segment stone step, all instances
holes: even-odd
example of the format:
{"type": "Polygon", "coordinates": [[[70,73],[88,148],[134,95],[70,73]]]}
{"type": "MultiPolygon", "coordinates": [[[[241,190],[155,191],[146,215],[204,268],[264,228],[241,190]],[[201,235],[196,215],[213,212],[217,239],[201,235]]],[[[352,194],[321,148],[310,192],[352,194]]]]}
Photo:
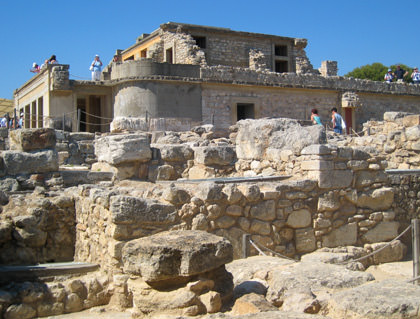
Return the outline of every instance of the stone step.
{"type": "Polygon", "coordinates": [[[13,281],[19,282],[26,281],[32,281],[47,277],[51,277],[74,274],[82,274],[95,271],[99,269],[99,265],[85,262],[62,262],[60,263],[49,263],[33,265],[5,266],[0,266],[0,284],[7,283],[13,281]]]}

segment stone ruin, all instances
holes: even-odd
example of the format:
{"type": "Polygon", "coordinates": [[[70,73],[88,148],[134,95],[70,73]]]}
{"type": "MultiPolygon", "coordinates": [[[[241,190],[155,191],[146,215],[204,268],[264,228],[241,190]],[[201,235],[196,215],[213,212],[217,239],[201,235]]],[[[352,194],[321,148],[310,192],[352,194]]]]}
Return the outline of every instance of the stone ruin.
{"type": "Polygon", "coordinates": [[[392,298],[397,313],[406,312],[408,318],[415,318],[420,303],[405,296],[406,311],[397,297],[404,290],[415,296],[419,294],[419,288],[410,284],[377,283],[371,274],[362,271],[370,266],[404,259],[411,242],[407,235],[385,247],[385,242],[392,240],[408,226],[411,219],[419,216],[420,179],[415,170],[419,167],[420,116],[399,113],[385,113],[383,122],[367,122],[363,136],[339,136],[328,133],[320,126],[306,126],[298,121],[289,119],[242,120],[230,128],[230,136],[216,137],[210,125],[196,127],[188,132],[123,132],[116,134],[69,133],[50,129],[1,130],[0,175],[0,313],[5,319],[47,317],[106,305],[110,309],[130,309],[134,317],[187,316],[216,313],[208,318],[218,318],[220,312],[245,318],[247,313],[264,312],[268,318],[280,310],[289,318],[340,318],[351,313],[354,318],[393,318],[390,311],[374,305],[387,303],[392,298]],[[354,296],[365,296],[366,291],[383,291],[382,295],[391,294],[386,301],[375,301],[359,309],[349,306],[355,303],[354,296]],[[246,250],[250,256],[259,255],[257,249],[242,240],[247,234],[257,246],[301,262],[269,257],[240,259],[246,250]],[[383,248],[381,252],[358,262],[350,261],[383,248]],[[395,168],[412,170],[395,172],[395,168]]]}

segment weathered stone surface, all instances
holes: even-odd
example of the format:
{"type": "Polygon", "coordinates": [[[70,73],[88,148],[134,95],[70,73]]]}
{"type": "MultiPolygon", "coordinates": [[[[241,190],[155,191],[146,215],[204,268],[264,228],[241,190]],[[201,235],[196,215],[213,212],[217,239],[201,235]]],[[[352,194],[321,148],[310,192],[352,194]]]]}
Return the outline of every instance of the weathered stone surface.
{"type": "Polygon", "coordinates": [[[157,200],[118,195],[110,198],[110,210],[113,222],[117,224],[130,224],[134,223],[151,224],[169,224],[174,222],[177,217],[174,206],[162,203],[157,200]]]}
{"type": "Polygon", "coordinates": [[[267,281],[269,285],[266,297],[271,303],[277,306],[281,306],[285,299],[285,293],[290,290],[291,294],[288,294],[291,298],[293,290],[300,295],[302,289],[309,289],[313,291],[348,288],[358,286],[375,279],[371,274],[344,269],[345,267],[336,265],[313,262],[301,262],[284,266],[278,269],[272,270],[267,281]]]}
{"type": "Polygon", "coordinates": [[[278,309],[272,305],[262,296],[254,293],[250,293],[243,296],[237,299],[232,309],[232,314],[237,315],[243,315],[253,313],[263,312],[270,311],[274,311],[278,309]]]}
{"type": "Polygon", "coordinates": [[[369,251],[375,251],[383,249],[372,256],[373,264],[377,264],[376,265],[384,263],[388,263],[398,261],[402,261],[405,256],[407,248],[400,240],[396,240],[389,245],[387,243],[375,243],[364,247],[369,251]],[[386,248],[382,248],[387,245],[388,245],[386,248]]]}
{"type": "Polygon", "coordinates": [[[102,137],[96,140],[95,141],[95,154],[99,161],[107,162],[107,163],[115,165],[128,162],[148,162],[151,158],[151,152],[149,139],[146,134],[125,134],[121,135],[113,135],[102,137]]]}
{"type": "Polygon", "coordinates": [[[311,213],[306,209],[301,209],[299,210],[293,211],[288,217],[286,223],[289,226],[293,228],[302,228],[307,227],[311,225],[311,213]]]}
{"type": "Polygon", "coordinates": [[[325,131],[322,127],[310,126],[304,127],[300,126],[296,120],[281,118],[277,119],[242,120],[237,123],[238,127],[238,131],[236,139],[236,150],[238,159],[249,159],[262,160],[267,152],[268,148],[284,150],[292,150],[297,154],[305,147],[312,144],[324,144],[326,139],[325,131]]]}
{"type": "Polygon", "coordinates": [[[42,173],[49,172],[58,171],[58,155],[56,151],[52,150],[47,150],[45,151],[37,151],[29,153],[28,152],[12,151],[3,151],[3,157],[4,163],[7,174],[12,175],[23,174],[42,173]]]}
{"type": "Polygon", "coordinates": [[[199,297],[200,301],[201,301],[205,308],[207,313],[215,313],[221,310],[222,304],[222,302],[221,297],[219,293],[214,291],[209,291],[199,297]]]}
{"type": "Polygon", "coordinates": [[[350,186],[353,179],[353,172],[349,170],[327,170],[323,171],[308,171],[308,177],[313,179],[318,180],[319,186],[321,188],[345,188],[350,186]]]}
{"type": "Polygon", "coordinates": [[[0,190],[3,192],[17,191],[20,190],[20,186],[17,180],[13,178],[5,178],[1,180],[0,185],[0,190]]]}
{"type": "Polygon", "coordinates": [[[323,236],[322,241],[322,247],[337,247],[341,246],[354,245],[357,241],[357,227],[356,223],[352,223],[341,226],[340,228],[332,230],[329,234],[323,236]]]}
{"type": "Polygon", "coordinates": [[[27,319],[34,318],[36,315],[36,310],[34,309],[30,306],[26,304],[19,304],[17,305],[12,305],[7,308],[4,314],[4,318],[7,319],[27,319]]]}
{"type": "Polygon", "coordinates": [[[375,210],[386,210],[390,208],[394,200],[394,192],[392,188],[388,187],[384,187],[379,189],[374,190],[371,194],[363,194],[358,197],[357,204],[360,207],[366,207],[375,210]]]}
{"type": "Polygon", "coordinates": [[[162,165],[157,168],[157,180],[171,180],[175,179],[176,173],[176,172],[173,166],[169,165],[162,165]]]}
{"type": "Polygon", "coordinates": [[[273,200],[267,200],[269,201],[264,201],[252,207],[250,211],[250,217],[258,219],[264,221],[271,221],[275,219],[276,217],[276,212],[275,201],[273,200]]]}
{"type": "Polygon", "coordinates": [[[418,297],[420,294],[420,287],[416,285],[410,284],[402,281],[388,280],[376,282],[335,293],[333,294],[328,306],[328,312],[331,317],[336,318],[340,318],[367,319],[388,318],[392,319],[403,318],[418,318],[418,312],[420,308],[420,301],[418,297]]]}
{"type": "Polygon", "coordinates": [[[162,198],[174,205],[181,205],[190,201],[191,197],[189,193],[185,190],[180,188],[173,185],[171,185],[162,193],[162,198]]]}
{"type": "Polygon", "coordinates": [[[192,230],[190,231],[180,231],[164,232],[148,237],[137,239],[129,242],[124,246],[122,255],[123,257],[124,271],[133,274],[140,275],[145,281],[154,282],[181,277],[186,277],[206,272],[219,267],[231,261],[233,257],[232,245],[226,240],[220,237],[205,232],[192,230]]]}
{"type": "Polygon", "coordinates": [[[377,224],[377,225],[362,236],[362,240],[363,240],[368,243],[375,243],[387,241],[393,239],[397,236],[398,236],[398,231],[399,223],[394,221],[386,222],[388,221],[384,221],[377,224]]]}
{"type": "Polygon", "coordinates": [[[28,152],[29,151],[47,149],[54,149],[56,142],[56,137],[55,130],[50,128],[39,128],[35,129],[28,129],[10,130],[9,136],[10,150],[16,150],[28,152]]]}
{"type": "Polygon", "coordinates": [[[208,146],[206,147],[198,147],[194,149],[194,158],[196,163],[201,164],[212,166],[213,165],[229,165],[233,164],[236,157],[235,151],[234,151],[233,147],[229,146],[208,146]]]}
{"type": "Polygon", "coordinates": [[[296,245],[296,251],[299,253],[306,253],[314,251],[316,248],[316,241],[314,233],[314,230],[311,228],[304,228],[302,229],[296,229],[295,233],[296,245]]]}
{"type": "Polygon", "coordinates": [[[412,141],[416,141],[420,139],[420,125],[415,125],[417,126],[414,126],[407,128],[405,132],[407,139],[407,140],[412,141]]]}
{"type": "Polygon", "coordinates": [[[316,297],[310,289],[306,288],[300,288],[296,289],[291,289],[287,290],[284,296],[284,300],[281,309],[286,312],[289,311],[299,311],[305,313],[309,313],[314,314],[318,313],[321,308],[321,303],[316,297]]]}
{"type": "Polygon", "coordinates": [[[170,162],[185,162],[188,160],[193,159],[194,153],[194,152],[190,146],[182,144],[180,145],[166,144],[164,145],[158,144],[154,146],[160,149],[160,154],[163,161],[170,162]]]}

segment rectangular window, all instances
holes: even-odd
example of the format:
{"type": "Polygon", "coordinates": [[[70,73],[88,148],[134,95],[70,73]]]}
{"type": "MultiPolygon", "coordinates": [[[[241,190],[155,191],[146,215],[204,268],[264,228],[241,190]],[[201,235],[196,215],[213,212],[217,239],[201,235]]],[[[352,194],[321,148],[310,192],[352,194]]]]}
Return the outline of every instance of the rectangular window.
{"type": "Polygon", "coordinates": [[[288,52],[287,47],[286,45],[275,45],[275,55],[278,56],[288,56],[288,52]]]}
{"type": "Polygon", "coordinates": [[[279,73],[288,72],[288,61],[281,61],[277,60],[279,61],[275,61],[275,72],[279,73]]]}
{"type": "Polygon", "coordinates": [[[192,36],[192,37],[195,41],[197,46],[201,48],[201,49],[205,49],[206,47],[206,37],[200,36],[192,36]]]}
{"type": "Polygon", "coordinates": [[[140,55],[141,58],[147,58],[147,49],[143,49],[145,50],[141,50],[140,55]]]}
{"type": "Polygon", "coordinates": [[[254,104],[252,103],[238,103],[237,106],[237,121],[244,119],[254,119],[255,117],[254,104]]]}

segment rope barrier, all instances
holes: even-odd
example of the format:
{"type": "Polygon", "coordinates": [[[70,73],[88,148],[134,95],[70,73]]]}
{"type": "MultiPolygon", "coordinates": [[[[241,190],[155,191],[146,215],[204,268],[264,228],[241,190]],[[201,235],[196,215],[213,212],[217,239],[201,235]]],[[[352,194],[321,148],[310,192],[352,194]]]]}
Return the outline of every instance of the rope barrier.
{"type": "Polygon", "coordinates": [[[80,121],[80,123],[90,125],[98,125],[96,126],[105,125],[109,125],[113,122],[103,123],[92,123],[88,122],[80,121]]]}
{"type": "Polygon", "coordinates": [[[420,279],[420,276],[418,276],[416,277],[406,281],[408,283],[410,283],[420,279]]]}
{"type": "Polygon", "coordinates": [[[113,118],[103,117],[98,116],[88,113],[85,111],[81,110],[81,112],[91,117],[98,118],[102,119],[113,120],[113,118]]]}
{"type": "Polygon", "coordinates": [[[388,247],[394,242],[403,236],[412,226],[410,224],[405,230],[391,241],[389,242],[384,246],[377,250],[367,255],[354,260],[350,260],[339,263],[336,264],[343,265],[353,262],[358,262],[358,261],[366,259],[378,253],[388,247]]]}
{"type": "Polygon", "coordinates": [[[261,255],[266,256],[266,255],[261,249],[260,250],[258,246],[257,248],[257,245],[250,239],[249,241],[251,244],[261,255]]]}
{"type": "MultiPolygon", "coordinates": [[[[261,246],[266,250],[274,254],[279,256],[279,257],[294,261],[295,262],[297,262],[298,261],[294,259],[283,255],[268,248],[258,243],[261,246]]],[[[250,239],[249,240],[250,242],[257,251],[265,256],[267,255],[262,251],[262,250],[258,248],[255,242],[250,239]]]]}

